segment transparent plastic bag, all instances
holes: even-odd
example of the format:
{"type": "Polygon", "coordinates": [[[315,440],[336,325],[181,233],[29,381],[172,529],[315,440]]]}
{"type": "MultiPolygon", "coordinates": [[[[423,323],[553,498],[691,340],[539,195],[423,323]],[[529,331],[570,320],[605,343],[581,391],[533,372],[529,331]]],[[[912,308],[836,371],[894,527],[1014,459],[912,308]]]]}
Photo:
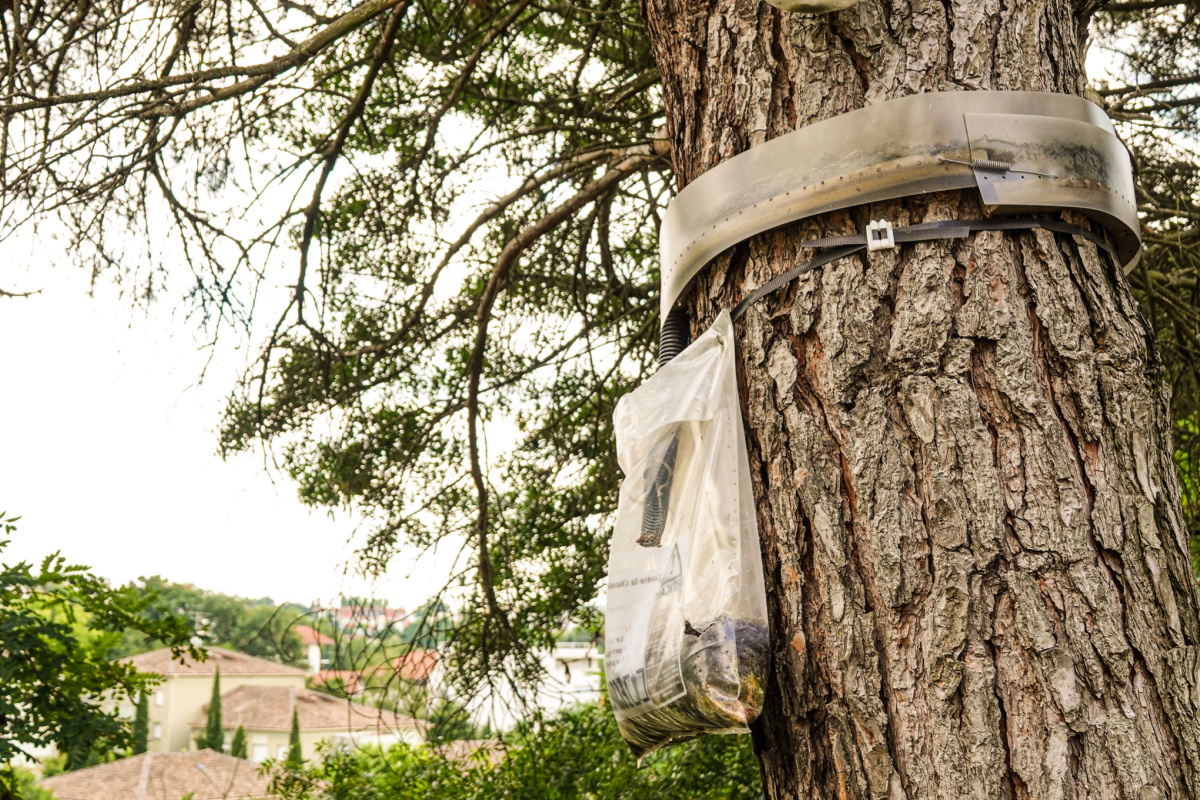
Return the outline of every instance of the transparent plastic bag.
{"type": "Polygon", "coordinates": [[[709,733],[745,732],[761,711],[768,659],[767,617],[758,534],[738,397],[733,329],[728,312],[723,312],[711,328],[636,390],[622,398],[614,416],[619,464],[626,476],[621,487],[608,571],[605,667],[610,699],[624,740],[639,758],[661,747],[709,733]]]}

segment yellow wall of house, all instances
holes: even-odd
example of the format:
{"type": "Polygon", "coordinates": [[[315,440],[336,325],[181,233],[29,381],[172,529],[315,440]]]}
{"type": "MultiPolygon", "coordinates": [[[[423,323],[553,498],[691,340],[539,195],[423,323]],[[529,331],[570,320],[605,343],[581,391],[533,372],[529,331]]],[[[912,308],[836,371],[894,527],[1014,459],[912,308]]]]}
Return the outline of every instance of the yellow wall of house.
{"type": "MultiPolygon", "coordinates": [[[[260,763],[268,758],[280,760],[286,758],[290,740],[290,732],[272,731],[258,731],[246,728],[247,756],[250,760],[260,763]]],[[[374,731],[358,734],[355,738],[359,744],[376,743],[387,746],[398,740],[416,746],[424,741],[422,730],[417,728],[403,728],[387,736],[380,741],[374,731]]],[[[300,734],[302,756],[306,761],[314,758],[318,751],[317,745],[323,741],[341,741],[348,735],[344,732],[334,731],[305,731],[300,734]]],[[[231,727],[225,731],[225,740],[227,745],[231,742],[234,731],[231,727]]]]}
{"type": "MultiPolygon", "coordinates": [[[[169,752],[193,749],[191,723],[200,718],[203,708],[211,700],[212,686],[212,676],[172,676],[159,685],[155,691],[162,693],[161,705],[153,693],[149,701],[149,729],[148,752],[169,752]],[[157,724],[159,736],[155,736],[157,724]]],[[[241,685],[304,687],[305,675],[222,675],[220,689],[223,694],[241,685]]]]}

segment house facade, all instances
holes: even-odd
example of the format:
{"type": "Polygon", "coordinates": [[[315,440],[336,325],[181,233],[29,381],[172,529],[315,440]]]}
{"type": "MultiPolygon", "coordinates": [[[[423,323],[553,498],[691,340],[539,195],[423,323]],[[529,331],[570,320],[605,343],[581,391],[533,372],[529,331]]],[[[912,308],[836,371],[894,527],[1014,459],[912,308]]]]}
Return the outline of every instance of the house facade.
{"type": "Polygon", "coordinates": [[[318,673],[322,671],[325,658],[325,650],[337,645],[334,639],[321,633],[309,625],[297,625],[292,628],[300,640],[305,651],[310,673],[318,673]]]}
{"type": "MultiPolygon", "coordinates": [[[[161,675],[164,679],[149,698],[149,731],[147,750],[152,753],[185,751],[193,748],[191,724],[210,701],[214,677],[220,670],[220,687],[223,693],[244,686],[305,689],[306,673],[302,670],[222,648],[208,648],[208,660],[199,661],[186,657],[181,661],[173,659],[170,649],[166,648],[123,659],[139,671],[161,675]]],[[[120,708],[123,716],[133,717],[134,711],[132,705],[120,708]]]]}
{"type": "MultiPolygon", "coordinates": [[[[386,748],[401,742],[414,746],[424,743],[428,722],[302,688],[265,685],[243,685],[221,695],[221,718],[227,746],[239,725],[245,730],[248,760],[258,763],[269,759],[284,759],[288,753],[294,711],[298,722],[302,755],[306,760],[315,756],[318,742],[327,742],[353,747],[370,744],[386,748]]],[[[190,725],[192,741],[207,726],[206,704],[190,725]]]]}
{"type": "Polygon", "coordinates": [[[467,703],[473,723],[478,727],[486,726],[494,730],[508,730],[527,717],[528,713],[535,710],[551,714],[585,703],[598,701],[601,696],[601,671],[603,656],[594,642],[557,642],[553,648],[543,649],[537,652],[543,674],[542,679],[533,687],[517,692],[506,682],[498,682],[490,693],[470,698],[467,703]]]}
{"type": "Polygon", "coordinates": [[[600,678],[603,656],[594,642],[557,642],[554,647],[540,650],[536,653],[543,674],[537,685],[518,692],[505,682],[499,681],[487,692],[462,695],[447,682],[443,660],[435,650],[412,649],[374,668],[369,684],[379,689],[392,689],[393,696],[404,697],[397,689],[407,686],[419,687],[429,699],[460,697],[466,704],[474,725],[479,728],[487,727],[496,730],[508,730],[526,717],[529,711],[536,710],[552,714],[579,704],[598,701],[601,695],[600,678]]]}
{"type": "Polygon", "coordinates": [[[351,634],[361,634],[369,636],[378,636],[390,631],[396,632],[407,623],[409,616],[405,608],[394,608],[383,605],[361,604],[344,604],[338,607],[318,608],[313,610],[319,617],[329,620],[338,630],[351,634]]]}

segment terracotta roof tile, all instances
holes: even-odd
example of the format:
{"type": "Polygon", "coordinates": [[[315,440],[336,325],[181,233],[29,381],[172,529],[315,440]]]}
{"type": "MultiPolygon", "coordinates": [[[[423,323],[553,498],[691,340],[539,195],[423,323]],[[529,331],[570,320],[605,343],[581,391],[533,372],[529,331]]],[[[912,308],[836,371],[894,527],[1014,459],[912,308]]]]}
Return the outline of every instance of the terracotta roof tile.
{"type": "MultiPolygon", "coordinates": [[[[222,724],[231,729],[241,724],[247,731],[291,731],[292,708],[297,708],[299,725],[302,731],[372,731],[377,729],[422,728],[428,727],[428,722],[392,712],[378,709],[310,690],[279,686],[260,686],[242,685],[221,696],[222,724]]],[[[206,708],[200,717],[191,724],[191,728],[203,728],[206,723],[206,708]]]]}
{"type": "Polygon", "coordinates": [[[196,661],[185,655],[182,662],[173,659],[169,647],[137,655],[123,660],[131,664],[140,672],[156,673],[166,677],[177,676],[204,676],[213,675],[218,667],[223,675],[306,675],[303,670],[223,648],[209,647],[207,661],[196,661]]]}
{"type": "Polygon", "coordinates": [[[313,685],[332,685],[337,688],[343,689],[345,693],[356,694],[364,690],[362,676],[359,672],[351,670],[321,670],[311,675],[310,679],[313,685]]]}
{"type": "Polygon", "coordinates": [[[391,668],[397,676],[404,680],[411,681],[427,681],[438,663],[438,655],[437,651],[421,650],[415,650],[390,660],[391,668]]]}
{"type": "Polygon", "coordinates": [[[292,629],[299,637],[302,643],[306,646],[311,644],[324,645],[332,645],[336,644],[335,640],[321,633],[310,626],[304,625],[295,625],[292,629]]]}
{"type": "Polygon", "coordinates": [[[173,753],[149,753],[59,775],[39,781],[39,785],[54,792],[58,800],[176,800],[190,793],[195,800],[266,798],[269,779],[258,775],[258,765],[245,760],[207,750],[173,753]]]}

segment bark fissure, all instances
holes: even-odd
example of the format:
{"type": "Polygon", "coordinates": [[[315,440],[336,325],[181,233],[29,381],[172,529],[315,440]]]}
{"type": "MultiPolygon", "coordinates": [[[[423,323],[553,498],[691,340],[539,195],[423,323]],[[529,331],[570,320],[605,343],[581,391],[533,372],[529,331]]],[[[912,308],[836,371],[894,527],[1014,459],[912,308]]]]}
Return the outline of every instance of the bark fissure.
{"type": "MultiPolygon", "coordinates": [[[[1003,698],[997,689],[994,694],[999,712],[999,739],[1003,751],[1005,768],[1003,788],[1005,792],[1004,800],[1016,800],[1020,797],[1018,785],[1026,798],[1028,794],[1012,766],[1012,756],[1008,742],[1009,732],[1007,715],[1005,711],[1003,698]]],[[[998,670],[998,657],[995,646],[989,643],[988,650],[994,666],[998,670]]]]}

